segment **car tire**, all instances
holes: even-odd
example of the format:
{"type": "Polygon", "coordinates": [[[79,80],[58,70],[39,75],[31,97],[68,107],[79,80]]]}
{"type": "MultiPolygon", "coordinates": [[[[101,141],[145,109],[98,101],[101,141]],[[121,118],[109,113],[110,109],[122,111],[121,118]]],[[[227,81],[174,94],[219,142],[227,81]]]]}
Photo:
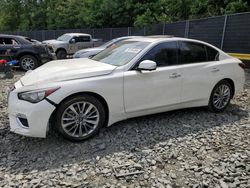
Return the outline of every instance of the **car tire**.
{"type": "Polygon", "coordinates": [[[229,104],[231,99],[233,95],[233,90],[231,85],[228,81],[224,80],[223,80],[216,84],[216,85],[213,89],[211,94],[210,96],[208,108],[212,111],[218,113],[216,112],[221,112],[225,110],[229,104]]]}
{"type": "Polygon", "coordinates": [[[100,128],[104,126],[105,122],[106,115],[104,107],[100,101],[96,98],[90,95],[84,95],[71,97],[62,102],[59,106],[55,116],[56,128],[61,135],[68,140],[77,142],[85,140],[91,138],[99,132],[100,128]]]}
{"type": "Polygon", "coordinates": [[[66,59],[67,57],[67,52],[63,49],[59,49],[61,50],[58,50],[56,54],[58,60],[59,59],[66,59]]]}
{"type": "Polygon", "coordinates": [[[37,58],[31,55],[26,55],[22,56],[19,60],[19,64],[22,70],[28,71],[29,70],[33,70],[37,68],[39,66],[37,58]]]}

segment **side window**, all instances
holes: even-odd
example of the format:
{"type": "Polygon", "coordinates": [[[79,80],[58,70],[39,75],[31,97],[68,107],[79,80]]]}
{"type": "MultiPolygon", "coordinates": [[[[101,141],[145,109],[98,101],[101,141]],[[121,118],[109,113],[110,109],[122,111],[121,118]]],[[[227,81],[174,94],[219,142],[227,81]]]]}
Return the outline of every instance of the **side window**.
{"type": "Polygon", "coordinates": [[[0,38],[0,44],[5,45],[18,45],[18,43],[15,39],[11,38],[0,38]]]}
{"type": "Polygon", "coordinates": [[[76,40],[76,42],[90,42],[90,37],[88,36],[80,36],[75,38],[76,40]]]}
{"type": "Polygon", "coordinates": [[[86,42],[90,42],[91,40],[90,41],[90,36],[83,36],[83,41],[86,42]]]}
{"type": "Polygon", "coordinates": [[[207,54],[208,61],[218,61],[219,59],[219,52],[215,49],[208,46],[206,46],[207,54]]]}
{"type": "Polygon", "coordinates": [[[175,42],[166,42],[164,43],[158,44],[158,45],[154,47],[143,57],[141,61],[144,60],[151,60],[156,62],[158,67],[165,66],[176,65],[177,63],[177,43],[175,42]]]}
{"type": "Polygon", "coordinates": [[[4,38],[0,38],[0,45],[4,45],[4,38]]]}
{"type": "Polygon", "coordinates": [[[80,40],[78,36],[76,36],[74,37],[70,40],[75,39],[75,43],[81,42],[80,41],[80,40]]]}
{"type": "Polygon", "coordinates": [[[183,64],[195,63],[202,62],[206,62],[207,60],[206,49],[204,45],[202,44],[197,43],[193,42],[189,42],[181,41],[183,42],[179,42],[180,46],[180,63],[183,64]]]}
{"type": "Polygon", "coordinates": [[[4,44],[7,45],[12,45],[12,39],[10,38],[4,38],[4,44]]]}

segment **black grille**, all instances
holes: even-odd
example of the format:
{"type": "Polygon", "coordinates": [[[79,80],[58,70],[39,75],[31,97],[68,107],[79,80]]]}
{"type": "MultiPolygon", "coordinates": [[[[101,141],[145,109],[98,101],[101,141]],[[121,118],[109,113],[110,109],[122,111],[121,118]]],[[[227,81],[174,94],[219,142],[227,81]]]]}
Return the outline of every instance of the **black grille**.
{"type": "Polygon", "coordinates": [[[22,125],[23,126],[27,128],[29,128],[28,122],[26,118],[24,118],[18,117],[18,118],[22,125]]]}

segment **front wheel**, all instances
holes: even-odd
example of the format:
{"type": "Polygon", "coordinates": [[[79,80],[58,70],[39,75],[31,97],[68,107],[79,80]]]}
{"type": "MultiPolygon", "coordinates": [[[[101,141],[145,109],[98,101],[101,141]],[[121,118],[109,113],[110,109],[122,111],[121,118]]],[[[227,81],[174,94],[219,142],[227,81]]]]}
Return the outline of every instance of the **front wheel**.
{"type": "Polygon", "coordinates": [[[228,81],[224,80],[223,80],[216,84],[216,85],[213,90],[211,94],[209,102],[209,106],[208,106],[210,110],[216,112],[220,112],[224,111],[229,104],[232,97],[232,87],[228,81]]]}
{"type": "Polygon", "coordinates": [[[105,112],[104,108],[102,104],[99,100],[92,96],[88,95],[81,95],[83,96],[78,96],[67,99],[66,101],[59,105],[55,120],[56,120],[56,127],[59,133],[65,138],[71,141],[82,141],[87,139],[97,134],[100,129],[105,123],[105,112]]]}
{"type": "Polygon", "coordinates": [[[60,59],[58,60],[62,59],[66,59],[67,57],[67,52],[65,50],[61,49],[62,50],[58,50],[57,54],[56,52],[57,59],[60,59]]]}
{"type": "Polygon", "coordinates": [[[38,61],[34,56],[30,55],[25,55],[21,57],[19,61],[21,62],[19,63],[21,68],[22,69],[26,71],[31,70],[33,70],[38,67],[38,61]]]}

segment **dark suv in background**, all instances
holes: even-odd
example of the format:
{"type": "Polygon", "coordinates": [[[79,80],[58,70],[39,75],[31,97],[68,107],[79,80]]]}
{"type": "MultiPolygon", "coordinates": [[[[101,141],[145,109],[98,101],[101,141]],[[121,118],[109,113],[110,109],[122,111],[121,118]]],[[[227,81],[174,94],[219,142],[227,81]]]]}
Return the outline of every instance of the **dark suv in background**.
{"type": "Polygon", "coordinates": [[[39,41],[33,40],[29,38],[21,36],[9,35],[1,35],[0,33],[0,59],[11,60],[17,60],[19,65],[22,69],[26,71],[28,70],[32,70],[45,63],[51,60],[55,59],[55,55],[53,51],[52,47],[49,46],[41,43],[39,41]]]}

